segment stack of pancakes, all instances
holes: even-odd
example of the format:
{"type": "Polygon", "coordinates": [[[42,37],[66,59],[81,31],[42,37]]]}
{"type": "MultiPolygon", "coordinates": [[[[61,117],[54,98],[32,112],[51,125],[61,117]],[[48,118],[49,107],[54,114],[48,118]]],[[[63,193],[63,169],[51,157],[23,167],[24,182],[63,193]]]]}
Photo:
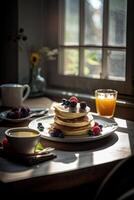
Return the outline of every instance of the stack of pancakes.
{"type": "Polygon", "coordinates": [[[56,104],[54,108],[55,108],[55,113],[54,122],[51,127],[53,129],[60,129],[64,134],[65,135],[83,135],[88,133],[91,128],[92,127],[93,127],[95,122],[94,121],[93,117],[90,112],[90,109],[87,105],[86,108],[84,110],[80,108],[80,103],[78,103],[74,111],[70,110],[70,107],[67,107],[59,103],[60,104],[56,104]]]}

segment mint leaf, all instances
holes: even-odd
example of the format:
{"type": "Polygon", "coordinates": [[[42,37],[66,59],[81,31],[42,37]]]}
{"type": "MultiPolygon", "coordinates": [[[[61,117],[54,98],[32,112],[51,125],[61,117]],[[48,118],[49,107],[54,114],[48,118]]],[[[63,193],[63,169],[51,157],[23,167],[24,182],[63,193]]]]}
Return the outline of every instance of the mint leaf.
{"type": "Polygon", "coordinates": [[[38,143],[35,148],[35,152],[38,152],[44,149],[44,146],[40,143],[38,143]]]}

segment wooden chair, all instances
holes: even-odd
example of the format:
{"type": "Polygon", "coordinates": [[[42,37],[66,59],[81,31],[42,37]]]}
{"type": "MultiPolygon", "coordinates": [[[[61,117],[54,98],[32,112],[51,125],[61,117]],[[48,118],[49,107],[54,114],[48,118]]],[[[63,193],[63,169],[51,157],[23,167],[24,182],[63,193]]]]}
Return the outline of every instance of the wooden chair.
{"type": "Polygon", "coordinates": [[[106,200],[110,199],[115,200],[129,200],[133,199],[134,200],[134,156],[132,156],[122,161],[115,167],[113,169],[108,175],[103,182],[100,187],[95,198],[95,200],[106,200]]]}

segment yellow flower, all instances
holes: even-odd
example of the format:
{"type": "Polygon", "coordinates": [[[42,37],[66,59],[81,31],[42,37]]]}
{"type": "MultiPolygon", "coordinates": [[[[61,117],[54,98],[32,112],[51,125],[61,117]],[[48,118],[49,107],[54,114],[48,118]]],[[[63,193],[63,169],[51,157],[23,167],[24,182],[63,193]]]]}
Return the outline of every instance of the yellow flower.
{"type": "Polygon", "coordinates": [[[41,58],[40,54],[37,52],[33,52],[32,54],[31,52],[30,60],[33,65],[34,66],[35,66],[39,65],[41,58]]]}

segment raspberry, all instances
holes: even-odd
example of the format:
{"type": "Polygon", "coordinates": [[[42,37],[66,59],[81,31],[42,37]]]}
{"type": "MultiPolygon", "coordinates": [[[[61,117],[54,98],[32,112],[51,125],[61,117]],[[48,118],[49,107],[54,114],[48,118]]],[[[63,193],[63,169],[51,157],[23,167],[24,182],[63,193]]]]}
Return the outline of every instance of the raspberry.
{"type": "Polygon", "coordinates": [[[98,126],[94,126],[92,129],[93,135],[96,136],[100,134],[101,130],[102,129],[98,126]]]}
{"type": "Polygon", "coordinates": [[[70,102],[75,101],[77,104],[78,102],[78,98],[74,96],[72,96],[72,98],[71,96],[69,100],[70,102]]]}
{"type": "Polygon", "coordinates": [[[4,138],[2,142],[4,148],[5,147],[8,145],[8,141],[7,138],[4,138]]]}

